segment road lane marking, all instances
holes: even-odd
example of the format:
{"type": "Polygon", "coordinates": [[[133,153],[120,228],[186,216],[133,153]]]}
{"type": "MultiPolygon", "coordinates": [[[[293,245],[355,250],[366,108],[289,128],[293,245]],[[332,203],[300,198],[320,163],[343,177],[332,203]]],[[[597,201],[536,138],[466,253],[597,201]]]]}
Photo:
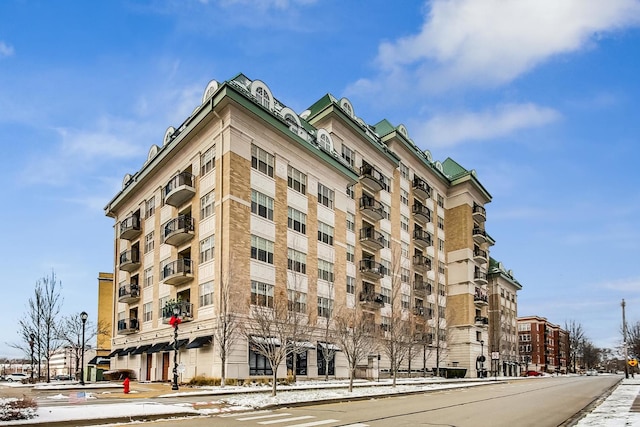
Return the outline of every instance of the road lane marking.
{"type": "MultiPolygon", "coordinates": [[[[273,420],[267,421],[258,422],[258,424],[263,425],[267,425],[281,423],[293,421],[296,421],[305,419],[316,418],[315,416],[311,416],[307,415],[308,416],[302,416],[290,418],[273,420]]],[[[291,414],[286,414],[289,415],[291,414]]]]}
{"type": "Polygon", "coordinates": [[[329,420],[323,420],[293,425],[287,427],[310,427],[337,422],[339,422],[339,420],[331,419],[327,419],[329,420]]]}
{"type": "Polygon", "coordinates": [[[292,415],[289,413],[277,413],[279,414],[259,415],[254,416],[239,418],[236,419],[239,421],[245,421],[261,419],[268,418],[272,418],[286,416],[292,415]]]}

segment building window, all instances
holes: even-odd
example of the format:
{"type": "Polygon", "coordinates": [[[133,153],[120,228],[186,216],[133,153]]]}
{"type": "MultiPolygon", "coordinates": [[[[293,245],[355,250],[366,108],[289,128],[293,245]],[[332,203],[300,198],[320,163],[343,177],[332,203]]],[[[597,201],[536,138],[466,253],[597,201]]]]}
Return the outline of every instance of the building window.
{"type": "Polygon", "coordinates": [[[354,167],[355,163],[355,152],[344,144],[342,144],[342,158],[352,167],[354,167]]]}
{"type": "Polygon", "coordinates": [[[306,214],[295,209],[288,206],[288,228],[306,235],[306,218],[307,218],[306,214]]]}
{"type": "Polygon", "coordinates": [[[400,272],[401,270],[401,282],[404,283],[409,283],[410,271],[408,268],[401,267],[400,272]]]}
{"type": "Polygon", "coordinates": [[[407,216],[403,215],[401,215],[401,229],[407,232],[409,231],[409,219],[407,216]]]}
{"type": "Polygon", "coordinates": [[[382,299],[384,304],[391,304],[391,289],[385,287],[381,287],[381,291],[382,299]]]}
{"type": "Polygon", "coordinates": [[[153,285],[153,268],[151,267],[144,270],[144,280],[143,285],[145,288],[153,285]]]}
{"type": "Polygon", "coordinates": [[[439,261],[438,264],[438,272],[441,274],[445,274],[445,264],[441,261],[439,261]]]}
{"type": "Polygon", "coordinates": [[[212,171],[215,165],[215,145],[214,145],[206,151],[201,155],[201,175],[204,175],[212,171]]]}
{"type": "Polygon", "coordinates": [[[257,87],[255,91],[255,97],[257,101],[257,102],[267,109],[270,108],[271,97],[269,91],[262,87],[257,87]]]}
{"type": "Polygon", "coordinates": [[[346,260],[349,262],[355,262],[355,248],[353,245],[347,244],[346,247],[346,260]]]}
{"type": "Polygon", "coordinates": [[[306,274],[306,254],[303,253],[290,248],[288,248],[288,269],[299,273],[306,274]]]}
{"type": "Polygon", "coordinates": [[[252,168],[261,172],[265,174],[270,177],[274,177],[274,156],[254,145],[252,145],[252,168]]]}
{"type": "Polygon", "coordinates": [[[273,258],[274,244],[273,242],[257,236],[253,235],[251,237],[251,258],[271,264],[273,264],[273,258]]]}
{"type": "Polygon", "coordinates": [[[346,226],[347,230],[354,232],[355,230],[355,214],[351,213],[352,212],[347,212],[346,215],[346,226]]]}
{"type": "Polygon", "coordinates": [[[331,245],[333,245],[334,233],[334,228],[327,224],[322,222],[318,222],[318,241],[331,245]]]}
{"type": "Polygon", "coordinates": [[[147,253],[153,251],[154,247],[154,231],[149,232],[151,233],[146,234],[145,239],[145,253],[147,253]]]}
{"type": "Polygon", "coordinates": [[[334,281],[334,264],[328,261],[322,259],[318,259],[318,279],[327,281],[333,283],[334,281]]]}
{"type": "Polygon", "coordinates": [[[401,294],[401,305],[402,309],[409,309],[410,307],[410,296],[406,294],[401,294]]]}
{"type": "Polygon", "coordinates": [[[202,307],[214,304],[213,303],[214,289],[214,281],[208,281],[210,282],[203,283],[199,285],[199,306],[202,307]]]}
{"type": "Polygon", "coordinates": [[[445,251],[445,243],[443,239],[438,239],[439,250],[443,252],[445,251]]]}
{"type": "Polygon", "coordinates": [[[391,328],[391,319],[387,316],[381,316],[381,329],[386,332],[389,332],[391,328]]]}
{"type": "Polygon", "coordinates": [[[444,199],[442,195],[438,194],[437,197],[437,203],[438,207],[443,208],[444,208],[444,199]]]}
{"type": "Polygon", "coordinates": [[[444,219],[442,217],[438,216],[437,223],[438,228],[442,230],[444,230],[444,219]]]}
{"type": "Polygon", "coordinates": [[[146,201],[145,208],[146,214],[146,218],[148,218],[154,214],[155,212],[155,196],[152,197],[146,201]]]}
{"type": "Polygon", "coordinates": [[[250,345],[249,354],[250,375],[265,376],[269,376],[274,375],[269,361],[265,356],[254,351],[254,350],[250,345]]]}
{"type": "Polygon", "coordinates": [[[407,190],[401,189],[400,200],[401,198],[401,203],[408,206],[409,202],[409,194],[407,190]]]}
{"type": "Polygon", "coordinates": [[[347,185],[346,189],[346,193],[349,198],[351,199],[355,199],[355,194],[354,185],[347,185]]]}
{"type": "Polygon", "coordinates": [[[318,297],[318,317],[330,318],[331,316],[333,306],[333,302],[330,298],[318,297]]]}
{"type": "Polygon", "coordinates": [[[266,307],[273,308],[274,287],[273,285],[265,283],[251,280],[251,304],[266,307]]]}
{"type": "Polygon", "coordinates": [[[382,236],[383,236],[384,240],[384,245],[386,248],[390,248],[391,246],[391,239],[390,234],[384,231],[379,231],[382,236]]]}
{"type": "Polygon", "coordinates": [[[251,195],[251,212],[269,220],[273,220],[273,213],[274,199],[264,194],[254,190],[252,190],[251,195]]]}
{"type": "Polygon", "coordinates": [[[409,243],[402,241],[401,244],[401,256],[407,258],[409,257],[409,243]]]}
{"type": "Polygon", "coordinates": [[[476,331],[476,341],[479,342],[482,340],[482,333],[480,331],[476,331]]]}
{"type": "Polygon", "coordinates": [[[408,166],[401,162],[400,162],[399,166],[401,175],[402,177],[403,178],[408,180],[409,178],[409,170],[408,166]]]}
{"type": "Polygon", "coordinates": [[[380,203],[383,208],[383,213],[382,211],[383,217],[383,218],[389,220],[391,216],[390,214],[391,210],[389,206],[383,202],[380,202],[380,203]]]}
{"type": "Polygon", "coordinates": [[[202,219],[206,218],[210,216],[214,213],[214,192],[212,191],[201,197],[200,202],[200,218],[202,219]]]}
{"type": "Polygon", "coordinates": [[[207,237],[200,241],[200,263],[203,263],[212,260],[214,256],[214,235],[207,237]]]}
{"type": "Polygon", "coordinates": [[[346,290],[347,294],[355,294],[355,277],[349,276],[347,276],[346,279],[346,290]]]}
{"type": "Polygon", "coordinates": [[[318,375],[335,375],[335,351],[328,351],[325,355],[325,349],[321,348],[322,344],[316,349],[317,357],[318,375]]]}
{"type": "Polygon", "coordinates": [[[296,169],[291,166],[288,166],[288,187],[302,194],[306,194],[307,176],[303,173],[296,169]]]}
{"type": "Polygon", "coordinates": [[[163,297],[159,298],[158,303],[158,318],[163,318],[163,309],[168,301],[169,299],[168,295],[167,297],[163,297]]]}
{"type": "Polygon", "coordinates": [[[293,290],[288,290],[288,310],[292,312],[301,313],[306,313],[307,311],[306,293],[301,292],[293,290]]]}
{"type": "Polygon", "coordinates": [[[318,186],[318,202],[323,205],[333,210],[334,202],[334,191],[323,185],[319,183],[318,186]]]}
{"type": "Polygon", "coordinates": [[[319,134],[318,143],[318,145],[323,149],[329,152],[333,152],[333,146],[332,141],[330,137],[327,132],[323,132],[319,134]]]}
{"type": "Polygon", "coordinates": [[[143,304],[143,322],[148,322],[152,320],[153,318],[153,305],[152,301],[147,303],[143,304]]]}

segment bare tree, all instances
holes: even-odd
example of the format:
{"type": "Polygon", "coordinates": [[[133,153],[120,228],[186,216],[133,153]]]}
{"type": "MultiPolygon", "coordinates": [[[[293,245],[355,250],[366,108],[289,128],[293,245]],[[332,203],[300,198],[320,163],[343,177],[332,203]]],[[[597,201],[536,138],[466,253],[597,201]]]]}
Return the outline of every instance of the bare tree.
{"type": "Polygon", "coordinates": [[[585,335],[584,330],[581,324],[574,320],[570,320],[565,322],[565,329],[568,333],[569,345],[569,364],[572,368],[572,372],[576,373],[577,367],[577,362],[578,358],[582,352],[582,345],[585,339],[585,335]]]}
{"type": "Polygon", "coordinates": [[[241,332],[247,340],[253,352],[263,356],[268,360],[272,371],[272,397],[277,394],[277,370],[289,351],[288,345],[292,335],[291,316],[288,306],[288,301],[286,292],[282,291],[273,296],[272,304],[268,302],[264,305],[252,305],[249,319],[247,319],[247,323],[242,325],[241,332]]]}
{"type": "Polygon", "coordinates": [[[287,337],[287,351],[291,358],[293,382],[297,382],[297,374],[298,366],[297,362],[298,356],[308,351],[309,347],[309,340],[311,336],[311,326],[309,322],[309,318],[306,300],[306,293],[302,292],[297,276],[290,276],[288,282],[287,299],[287,303],[289,327],[289,337],[287,337]]]}
{"type": "Polygon", "coordinates": [[[602,360],[602,350],[598,348],[589,340],[585,339],[582,343],[582,357],[586,368],[589,369],[597,368],[602,360]]]}
{"type": "Polygon", "coordinates": [[[352,309],[345,308],[335,317],[334,339],[340,347],[347,360],[349,372],[349,384],[348,391],[352,393],[353,387],[353,382],[357,365],[360,361],[366,359],[369,354],[375,349],[375,340],[373,334],[375,330],[375,325],[373,325],[370,317],[365,315],[359,305],[352,309]]]}
{"type": "Polygon", "coordinates": [[[640,322],[637,322],[629,326],[627,323],[627,345],[629,355],[637,358],[640,357],[640,322]]]}
{"type": "MultiPolygon", "coordinates": [[[[56,326],[56,338],[62,341],[62,345],[70,347],[72,355],[75,359],[75,366],[79,369],[82,355],[82,339],[83,325],[80,317],[80,313],[76,313],[71,315],[63,316],[56,326]]],[[[110,329],[104,323],[96,325],[88,319],[85,325],[85,347],[87,347],[86,343],[92,341],[97,335],[110,336],[110,329]]],[[[77,371],[76,376],[80,373],[77,371]]]]}
{"type": "Polygon", "coordinates": [[[214,344],[217,348],[221,359],[221,387],[224,387],[226,382],[226,363],[232,347],[238,339],[238,333],[239,319],[233,310],[230,290],[233,276],[231,267],[226,276],[222,280],[220,286],[220,291],[219,308],[216,319],[216,326],[213,333],[214,339],[214,344]]]}
{"type": "MultiPolygon", "coordinates": [[[[335,357],[336,347],[330,342],[333,338],[334,335],[332,329],[335,315],[335,311],[332,308],[322,322],[318,318],[319,327],[323,341],[320,345],[321,354],[323,359],[324,375],[326,382],[329,378],[329,363],[335,357]]],[[[331,288],[331,293],[333,293],[333,282],[331,288]]]]}

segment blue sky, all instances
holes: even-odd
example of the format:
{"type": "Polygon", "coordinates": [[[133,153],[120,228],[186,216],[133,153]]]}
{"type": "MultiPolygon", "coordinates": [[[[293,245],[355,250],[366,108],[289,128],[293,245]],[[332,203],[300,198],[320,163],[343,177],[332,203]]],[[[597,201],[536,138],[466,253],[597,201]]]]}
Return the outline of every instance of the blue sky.
{"type": "Polygon", "coordinates": [[[620,341],[621,299],[626,298],[628,322],[640,321],[640,274],[638,267],[640,192],[638,141],[640,133],[640,1],[636,0],[405,0],[401,1],[277,0],[56,1],[8,0],[0,2],[0,125],[3,230],[0,260],[3,296],[0,307],[6,321],[0,331],[0,356],[18,355],[5,344],[19,339],[11,320],[22,317],[36,281],[54,270],[62,282],[65,314],[85,310],[95,317],[98,272],[113,270],[113,221],[104,216],[103,206],[118,192],[124,175],[139,170],[152,143],[160,145],[167,126],[178,126],[198,104],[209,80],[226,81],[240,72],[265,82],[279,100],[300,113],[327,92],[352,100],[356,114],[372,125],[385,117],[395,124],[405,123],[413,140],[440,160],[451,157],[477,174],[494,199],[487,207],[487,230],[497,242],[490,253],[513,272],[524,288],[519,295],[519,315],[541,315],[562,326],[568,320],[578,320],[597,346],[613,347],[620,341]]]}

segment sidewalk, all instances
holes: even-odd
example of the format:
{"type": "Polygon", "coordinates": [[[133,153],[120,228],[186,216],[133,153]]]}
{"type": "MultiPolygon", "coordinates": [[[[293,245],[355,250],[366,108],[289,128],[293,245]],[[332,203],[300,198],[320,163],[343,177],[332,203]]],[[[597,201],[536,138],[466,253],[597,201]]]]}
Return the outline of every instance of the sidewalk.
{"type": "Polygon", "coordinates": [[[622,381],[607,398],[575,425],[577,427],[640,427],[640,401],[639,397],[640,389],[640,379],[635,379],[629,378],[622,381]]]}

